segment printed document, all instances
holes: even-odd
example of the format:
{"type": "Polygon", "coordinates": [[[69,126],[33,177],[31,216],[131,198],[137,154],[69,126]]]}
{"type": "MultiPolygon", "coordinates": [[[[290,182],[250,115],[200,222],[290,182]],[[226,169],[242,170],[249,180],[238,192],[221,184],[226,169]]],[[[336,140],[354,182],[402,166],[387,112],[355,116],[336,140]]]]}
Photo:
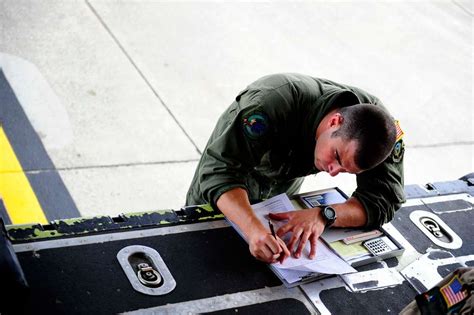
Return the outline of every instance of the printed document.
{"type": "MultiPolygon", "coordinates": [[[[313,273],[332,274],[345,274],[357,271],[324,244],[325,243],[318,239],[316,250],[316,257],[313,259],[309,259],[310,243],[306,242],[302,255],[298,259],[291,257],[287,258],[282,265],[278,262],[271,265],[279,270],[281,275],[284,275],[287,281],[291,283],[292,278],[295,281],[301,279],[301,275],[309,272],[313,273]]],[[[254,212],[264,226],[268,226],[268,222],[269,218],[268,213],[273,212],[286,212],[294,210],[294,207],[286,194],[283,193],[257,204],[252,205],[254,212]]],[[[276,230],[280,227],[284,225],[287,221],[280,221],[272,220],[276,230]]],[[[291,232],[283,237],[284,242],[288,242],[291,236],[291,232]]],[[[231,223],[241,235],[243,235],[237,227],[237,226],[231,223]]]]}

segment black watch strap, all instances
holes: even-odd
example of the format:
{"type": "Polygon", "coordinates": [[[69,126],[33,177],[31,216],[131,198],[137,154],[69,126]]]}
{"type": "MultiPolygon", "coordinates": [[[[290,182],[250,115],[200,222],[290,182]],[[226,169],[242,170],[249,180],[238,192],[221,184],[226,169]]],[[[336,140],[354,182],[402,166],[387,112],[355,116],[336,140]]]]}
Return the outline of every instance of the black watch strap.
{"type": "Polygon", "coordinates": [[[325,226],[328,227],[329,227],[335,223],[337,217],[335,209],[330,206],[323,206],[322,209],[322,215],[326,222],[325,226]]]}

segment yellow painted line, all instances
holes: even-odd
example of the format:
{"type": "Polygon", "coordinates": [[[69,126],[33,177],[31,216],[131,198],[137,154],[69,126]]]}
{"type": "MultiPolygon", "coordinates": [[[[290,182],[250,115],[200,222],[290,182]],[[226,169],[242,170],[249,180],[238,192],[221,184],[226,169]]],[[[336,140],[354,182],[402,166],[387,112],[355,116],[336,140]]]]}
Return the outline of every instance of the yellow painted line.
{"type": "Polygon", "coordinates": [[[43,211],[29,182],[14,152],[1,125],[0,128],[0,194],[12,223],[13,224],[39,223],[44,224],[48,223],[43,211]]]}

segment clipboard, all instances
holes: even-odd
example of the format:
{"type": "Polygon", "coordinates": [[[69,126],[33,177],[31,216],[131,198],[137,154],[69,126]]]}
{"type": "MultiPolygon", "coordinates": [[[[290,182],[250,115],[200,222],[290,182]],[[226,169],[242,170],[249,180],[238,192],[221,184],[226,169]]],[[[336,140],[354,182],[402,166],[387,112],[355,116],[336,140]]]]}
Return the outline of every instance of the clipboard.
{"type": "Polygon", "coordinates": [[[271,265],[269,265],[270,268],[274,273],[282,282],[287,288],[291,288],[314,281],[336,276],[336,275],[332,274],[328,274],[313,272],[305,272],[301,271],[299,275],[296,277],[300,278],[297,281],[291,282],[288,281],[288,276],[281,273],[281,270],[271,265]]]}

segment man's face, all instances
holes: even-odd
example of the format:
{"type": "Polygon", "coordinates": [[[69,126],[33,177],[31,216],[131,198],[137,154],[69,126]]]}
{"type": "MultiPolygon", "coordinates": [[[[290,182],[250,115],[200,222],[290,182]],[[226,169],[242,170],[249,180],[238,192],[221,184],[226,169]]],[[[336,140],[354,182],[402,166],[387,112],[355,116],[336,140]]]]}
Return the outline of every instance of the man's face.
{"type": "Polygon", "coordinates": [[[318,170],[328,172],[331,176],[335,176],[339,173],[343,173],[345,172],[353,174],[357,174],[363,171],[357,167],[354,161],[355,153],[357,149],[357,140],[345,141],[340,137],[331,137],[331,134],[337,129],[331,128],[324,132],[318,137],[314,154],[314,162],[315,166],[318,170]]]}

